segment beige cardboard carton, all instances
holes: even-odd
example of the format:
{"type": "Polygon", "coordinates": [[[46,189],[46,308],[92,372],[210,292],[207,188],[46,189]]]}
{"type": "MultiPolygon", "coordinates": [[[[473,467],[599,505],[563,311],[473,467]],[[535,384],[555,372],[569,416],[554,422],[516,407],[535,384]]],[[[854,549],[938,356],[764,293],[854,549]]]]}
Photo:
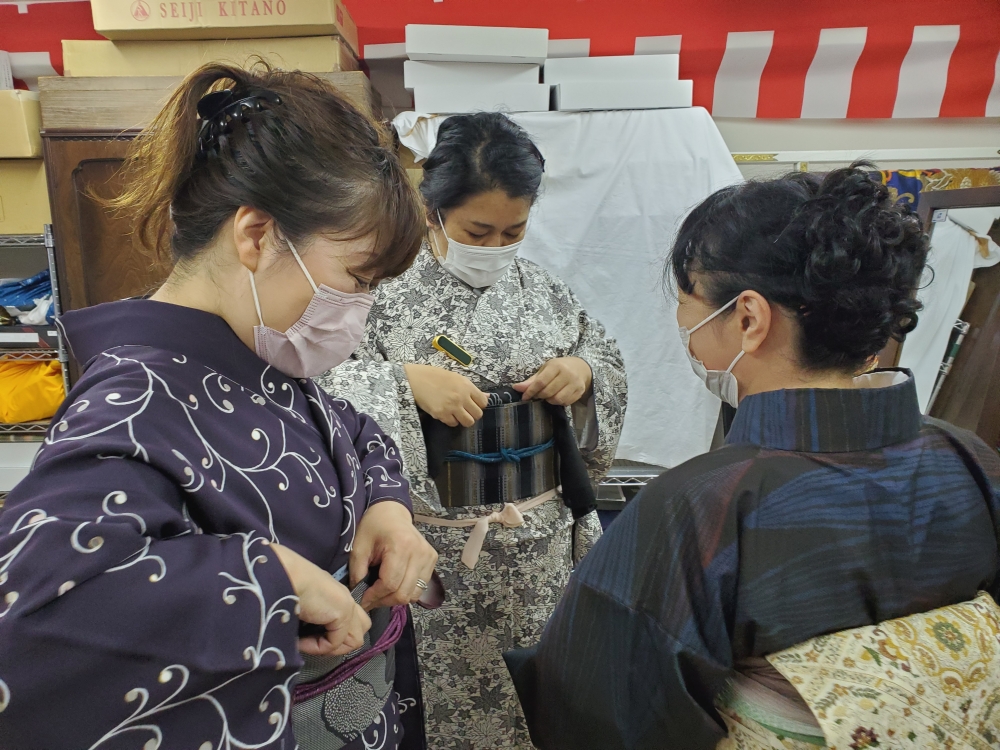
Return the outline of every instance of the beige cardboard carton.
{"type": "Polygon", "coordinates": [[[37,158],[41,156],[40,119],[39,93],[13,89],[0,91],[0,158],[37,158]]]}
{"type": "Polygon", "coordinates": [[[0,234],[42,234],[44,224],[51,223],[51,215],[43,159],[0,159],[0,234]]]}
{"type": "Polygon", "coordinates": [[[173,2],[162,2],[158,0],[90,0],[95,30],[106,38],[116,40],[166,40],[256,38],[337,35],[345,39],[356,55],[359,51],[357,27],[341,0],[188,0],[173,2]]]}
{"type": "Polygon", "coordinates": [[[259,56],[276,68],[314,72],[354,71],[359,69],[359,63],[344,40],[336,35],[297,38],[208,40],[166,41],[139,41],[63,40],[64,75],[75,77],[136,76],[185,76],[206,62],[220,61],[244,66],[259,56]]]}

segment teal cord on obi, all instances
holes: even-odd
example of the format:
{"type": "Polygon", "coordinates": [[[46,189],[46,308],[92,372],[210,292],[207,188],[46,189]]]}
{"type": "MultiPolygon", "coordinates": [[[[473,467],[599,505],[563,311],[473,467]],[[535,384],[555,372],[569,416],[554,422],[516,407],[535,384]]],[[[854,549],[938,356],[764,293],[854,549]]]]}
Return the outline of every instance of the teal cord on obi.
{"type": "Polygon", "coordinates": [[[468,460],[480,463],[493,464],[504,462],[518,463],[523,459],[529,458],[554,447],[554,438],[543,444],[517,449],[501,448],[499,452],[493,453],[475,454],[457,450],[449,452],[445,458],[445,462],[451,462],[468,460]]]}

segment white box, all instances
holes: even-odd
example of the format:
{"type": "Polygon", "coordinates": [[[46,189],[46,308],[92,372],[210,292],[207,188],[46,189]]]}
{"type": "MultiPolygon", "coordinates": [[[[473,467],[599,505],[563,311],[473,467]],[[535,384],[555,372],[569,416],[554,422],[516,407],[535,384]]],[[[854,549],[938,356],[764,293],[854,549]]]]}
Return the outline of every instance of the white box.
{"type": "Polygon", "coordinates": [[[431,85],[449,85],[538,84],[540,80],[540,65],[530,64],[466,63],[452,62],[425,62],[406,60],[404,64],[404,87],[412,91],[416,86],[431,85]]]}
{"type": "Polygon", "coordinates": [[[543,64],[546,58],[548,50],[548,29],[465,26],[452,26],[408,24],[405,29],[406,39],[406,52],[409,59],[419,61],[430,61],[543,64]]]}
{"type": "Polygon", "coordinates": [[[632,55],[628,56],[561,58],[547,60],[544,67],[544,81],[552,85],[572,81],[597,81],[660,80],[677,81],[679,77],[679,55],[632,55]]]}
{"type": "Polygon", "coordinates": [[[585,57],[589,56],[590,46],[590,38],[580,38],[578,39],[550,39],[548,43],[548,50],[547,55],[549,59],[573,57],[585,57]]]}
{"type": "Polygon", "coordinates": [[[671,81],[641,81],[620,80],[616,81],[571,81],[553,86],[555,110],[563,111],[610,110],[673,108],[692,107],[693,82],[689,80],[671,81]]]}
{"type": "Polygon", "coordinates": [[[550,87],[546,84],[537,84],[450,85],[429,85],[419,86],[414,89],[414,107],[417,112],[434,114],[463,113],[483,111],[526,112],[549,111],[550,87]]]}

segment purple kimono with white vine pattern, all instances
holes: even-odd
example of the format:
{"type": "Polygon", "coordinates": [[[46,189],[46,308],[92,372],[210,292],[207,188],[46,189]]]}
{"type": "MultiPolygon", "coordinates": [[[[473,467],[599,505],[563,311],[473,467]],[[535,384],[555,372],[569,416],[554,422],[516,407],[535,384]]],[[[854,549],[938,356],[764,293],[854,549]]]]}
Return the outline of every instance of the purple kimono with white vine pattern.
{"type": "MultiPolygon", "coordinates": [[[[127,300],[66,314],[63,320],[74,354],[87,370],[54,420],[31,474],[11,493],[0,518],[0,747],[20,750],[268,748],[294,750],[290,695],[301,659],[297,649],[297,600],[280,562],[266,545],[279,541],[332,573],[347,563],[359,517],[377,499],[411,505],[396,448],[370,417],[327,395],[310,380],[294,380],[273,369],[247,348],[221,318],[201,311],[145,300],[127,300]]],[[[398,732],[398,723],[374,716],[371,742],[394,749],[400,739],[376,734],[398,732]]]]}

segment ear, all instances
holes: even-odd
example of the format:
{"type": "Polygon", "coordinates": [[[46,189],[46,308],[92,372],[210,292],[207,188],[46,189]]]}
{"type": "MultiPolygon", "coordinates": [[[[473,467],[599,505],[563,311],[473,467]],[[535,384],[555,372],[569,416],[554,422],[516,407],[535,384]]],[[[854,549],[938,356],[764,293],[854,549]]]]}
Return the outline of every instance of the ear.
{"type": "Polygon", "coordinates": [[[762,346],[770,331],[772,320],[772,307],[764,297],[755,291],[746,291],[740,295],[737,305],[737,313],[743,335],[742,350],[749,354],[755,352],[762,346]]]}
{"type": "Polygon", "coordinates": [[[257,209],[245,206],[241,206],[237,211],[233,220],[233,236],[235,245],[240,263],[252,272],[256,272],[261,261],[263,249],[267,247],[267,243],[264,238],[275,231],[275,222],[271,215],[257,209]]]}

